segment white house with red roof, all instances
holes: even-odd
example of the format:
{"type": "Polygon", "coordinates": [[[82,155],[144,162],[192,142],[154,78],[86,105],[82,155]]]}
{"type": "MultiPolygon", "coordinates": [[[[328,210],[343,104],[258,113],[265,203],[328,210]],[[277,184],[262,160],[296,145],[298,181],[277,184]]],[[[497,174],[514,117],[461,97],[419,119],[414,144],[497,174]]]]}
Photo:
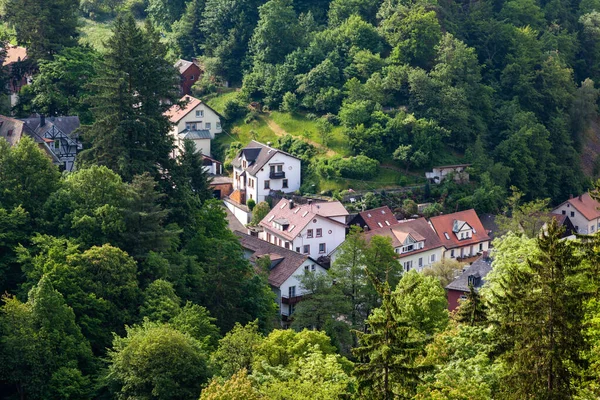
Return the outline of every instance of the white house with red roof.
{"type": "Polygon", "coordinates": [[[582,234],[594,234],[600,230],[600,204],[589,195],[589,193],[585,193],[574,198],[571,198],[561,204],[554,209],[551,213],[567,216],[575,228],[576,232],[582,234]]]}
{"type": "Polygon", "coordinates": [[[316,260],[322,257],[326,257],[345,240],[347,211],[339,201],[329,202],[312,203],[297,205],[292,200],[282,199],[276,204],[265,218],[258,224],[264,230],[259,233],[259,238],[275,245],[303,254],[307,255],[316,260]]]}
{"type": "Polygon", "coordinates": [[[470,209],[454,213],[432,217],[429,221],[430,225],[436,233],[441,243],[446,249],[444,256],[446,258],[464,259],[474,257],[489,249],[490,239],[474,209],[470,209]]]}
{"type": "Polygon", "coordinates": [[[326,273],[326,269],[310,256],[294,252],[259,239],[257,237],[248,235],[237,230],[235,233],[240,241],[246,257],[250,262],[254,263],[263,257],[269,257],[270,261],[268,280],[269,284],[276,295],[276,300],[279,306],[283,324],[285,325],[289,318],[293,313],[296,305],[308,292],[301,286],[301,278],[307,272],[322,273],[326,273]]]}
{"type": "Polygon", "coordinates": [[[174,140],[175,148],[173,152],[173,157],[177,156],[183,149],[185,140],[190,140],[195,143],[197,151],[201,151],[203,155],[211,157],[211,140],[215,138],[215,135],[222,132],[220,114],[200,100],[190,96],[184,96],[181,100],[184,106],[173,105],[165,114],[173,125],[171,132],[174,140]]]}
{"type": "Polygon", "coordinates": [[[425,218],[418,218],[418,219],[401,222],[397,224],[367,231],[364,238],[369,241],[375,236],[379,236],[390,237],[399,262],[401,263],[405,272],[415,269],[420,272],[425,268],[436,262],[441,260],[446,249],[438,237],[436,233],[430,226],[425,218]]]}

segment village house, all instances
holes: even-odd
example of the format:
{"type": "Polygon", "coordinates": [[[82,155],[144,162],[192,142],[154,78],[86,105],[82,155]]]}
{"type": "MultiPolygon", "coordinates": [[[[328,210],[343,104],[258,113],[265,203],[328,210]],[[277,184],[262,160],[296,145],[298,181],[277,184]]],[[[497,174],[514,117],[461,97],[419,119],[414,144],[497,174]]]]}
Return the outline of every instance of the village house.
{"type": "Polygon", "coordinates": [[[300,283],[300,279],[305,272],[325,273],[326,269],[313,258],[305,254],[300,254],[293,251],[275,245],[238,231],[235,232],[239,239],[247,259],[256,264],[257,260],[263,257],[268,257],[270,260],[270,265],[268,279],[269,284],[276,295],[276,299],[283,326],[287,326],[297,304],[308,292],[304,289],[300,283]]]}
{"type": "Polygon", "coordinates": [[[470,291],[471,284],[477,292],[485,283],[484,277],[492,270],[492,261],[488,256],[488,252],[483,252],[482,256],[480,257],[469,266],[453,281],[448,285],[446,287],[449,311],[453,311],[460,305],[460,301],[466,300],[467,295],[470,291]]]}
{"type": "Polygon", "coordinates": [[[425,268],[442,259],[445,249],[435,232],[430,226],[425,218],[419,218],[417,219],[403,222],[390,226],[386,226],[365,232],[365,237],[368,242],[375,236],[379,236],[390,237],[399,262],[402,266],[405,272],[415,269],[420,272],[425,268]]]}
{"type": "Polygon", "coordinates": [[[378,229],[379,228],[388,227],[399,223],[394,214],[394,213],[386,206],[360,212],[347,224],[349,225],[357,225],[365,231],[378,229]]]}
{"type": "Polygon", "coordinates": [[[450,214],[437,216],[430,218],[430,224],[436,233],[442,244],[447,249],[443,257],[465,260],[476,256],[489,248],[490,239],[474,209],[471,209],[450,214]]]}
{"type": "Polygon", "coordinates": [[[297,157],[278,149],[271,147],[270,143],[264,144],[252,140],[245,148],[241,149],[232,162],[233,170],[233,190],[240,192],[236,202],[244,205],[248,199],[252,199],[257,203],[264,201],[271,191],[279,191],[285,193],[292,193],[300,189],[301,181],[301,161],[297,157]]]}
{"type": "Polygon", "coordinates": [[[180,77],[180,96],[191,95],[191,89],[194,84],[200,79],[203,73],[203,69],[198,61],[194,59],[191,61],[180,59],[173,66],[178,70],[180,77]]]}
{"type": "Polygon", "coordinates": [[[178,105],[173,105],[166,113],[173,126],[170,132],[174,140],[175,148],[172,155],[174,158],[183,151],[185,141],[189,140],[193,141],[196,147],[196,151],[201,153],[206,156],[211,157],[211,142],[215,137],[215,135],[222,132],[220,114],[200,100],[190,96],[185,96],[180,100],[185,104],[181,107],[178,105]]]}
{"type": "Polygon", "coordinates": [[[71,117],[55,117],[51,118],[37,117],[32,117],[20,120],[0,115],[0,136],[8,141],[9,145],[14,146],[21,140],[24,135],[32,138],[38,145],[61,170],[71,171],[74,169],[77,153],[81,150],[82,146],[77,134],[77,128],[79,128],[79,118],[75,116],[71,117]]]}
{"type": "Polygon", "coordinates": [[[574,198],[572,197],[555,208],[551,213],[567,216],[574,227],[576,233],[583,234],[593,234],[600,230],[600,204],[589,195],[589,193],[585,193],[574,198]]]}
{"type": "Polygon", "coordinates": [[[426,172],[426,177],[431,183],[438,184],[442,182],[448,175],[452,175],[455,181],[459,183],[465,183],[469,182],[469,175],[465,169],[472,164],[458,164],[460,165],[439,166],[433,168],[432,172],[426,172]]]}
{"type": "Polygon", "coordinates": [[[293,200],[281,199],[258,225],[263,229],[259,234],[259,238],[275,245],[306,255],[325,264],[329,259],[328,255],[345,240],[346,228],[345,222],[348,213],[342,204],[338,201],[313,203],[309,200],[308,204],[300,205],[295,204],[293,200]]]}
{"type": "Polygon", "coordinates": [[[10,106],[13,107],[18,103],[18,95],[22,87],[31,83],[32,76],[31,75],[29,63],[27,63],[27,50],[25,47],[9,45],[5,50],[6,54],[2,62],[2,67],[5,68],[8,73],[9,79],[7,84],[7,88],[10,95],[10,106]]]}
{"type": "Polygon", "coordinates": [[[82,144],[79,138],[78,131],[80,124],[79,116],[69,116],[47,117],[40,115],[22,119],[26,125],[33,133],[34,139],[46,142],[58,160],[58,165],[61,170],[74,171],[77,153],[82,150],[82,144]]]}

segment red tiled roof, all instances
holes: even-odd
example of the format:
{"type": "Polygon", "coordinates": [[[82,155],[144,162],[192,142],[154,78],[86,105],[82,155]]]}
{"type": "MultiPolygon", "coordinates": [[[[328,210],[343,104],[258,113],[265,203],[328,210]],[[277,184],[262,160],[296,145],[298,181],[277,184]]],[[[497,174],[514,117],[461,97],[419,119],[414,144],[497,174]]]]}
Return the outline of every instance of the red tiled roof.
{"type": "Polygon", "coordinates": [[[490,239],[474,209],[471,209],[455,213],[433,217],[429,220],[441,242],[447,249],[465,246],[478,243],[485,241],[489,241],[490,239]],[[462,221],[467,223],[475,231],[470,239],[459,240],[453,231],[454,221],[462,221]],[[448,239],[446,238],[446,234],[448,235],[448,239]]]}
{"type": "Polygon", "coordinates": [[[260,223],[261,226],[270,230],[292,241],[306,226],[310,221],[317,217],[327,218],[330,221],[344,226],[346,225],[329,217],[345,216],[349,214],[340,202],[325,202],[310,204],[296,205],[291,209],[289,205],[290,201],[286,199],[281,199],[260,223]],[[273,220],[286,220],[288,227],[284,230],[275,230],[272,225],[273,220]]]}
{"type": "Polygon", "coordinates": [[[383,227],[388,226],[395,225],[399,223],[398,221],[389,207],[385,206],[361,212],[359,214],[369,229],[370,230],[374,230],[383,227]]]}
{"type": "MultiPolygon", "coordinates": [[[[275,266],[270,270],[268,279],[270,286],[279,287],[310,257],[275,245],[252,236],[243,233],[239,231],[234,231],[238,237],[243,248],[253,252],[253,259],[255,260],[263,256],[269,256],[272,262],[275,266]]],[[[318,263],[311,259],[316,265],[318,263]]]]}
{"type": "Polygon", "coordinates": [[[599,211],[600,204],[595,200],[586,192],[580,196],[570,199],[565,202],[570,204],[578,211],[589,221],[593,220],[600,217],[600,209],[599,211]]]}
{"type": "Polygon", "coordinates": [[[404,241],[408,235],[412,236],[415,241],[424,241],[424,248],[406,253],[403,255],[410,255],[426,251],[443,246],[440,240],[425,218],[420,218],[413,220],[391,226],[387,226],[369,231],[364,234],[367,241],[370,241],[373,236],[386,236],[392,238],[392,244],[394,248],[399,247],[404,245],[404,241]]]}
{"type": "Polygon", "coordinates": [[[187,104],[183,108],[178,105],[173,105],[165,114],[169,119],[172,123],[176,123],[180,121],[184,117],[198,106],[202,101],[191,96],[184,96],[181,100],[182,102],[187,101],[187,104]]]}

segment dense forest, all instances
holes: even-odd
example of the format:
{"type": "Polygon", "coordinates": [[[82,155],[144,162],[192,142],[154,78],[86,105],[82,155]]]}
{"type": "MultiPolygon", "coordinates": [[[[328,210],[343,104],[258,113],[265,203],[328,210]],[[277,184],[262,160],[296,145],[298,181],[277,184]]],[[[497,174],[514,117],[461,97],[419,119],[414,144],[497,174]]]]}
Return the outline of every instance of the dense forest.
{"type": "MultiPolygon", "coordinates": [[[[80,115],[84,144],[75,173],[62,173],[33,141],[25,137],[14,147],[0,140],[0,290],[4,294],[0,311],[0,398],[5,399],[436,399],[597,399],[600,395],[600,280],[600,236],[588,236],[564,242],[555,223],[541,233],[525,229],[537,213],[519,212],[555,201],[592,186],[582,173],[579,161],[586,133],[597,114],[600,49],[600,3],[521,0],[486,2],[399,2],[391,0],[268,0],[2,0],[3,39],[28,47],[27,68],[36,72],[33,83],[23,89],[15,114],[80,115]],[[494,241],[494,269],[481,293],[473,289],[456,313],[448,314],[444,287],[455,266],[442,263],[426,273],[403,273],[390,241],[378,236],[368,243],[353,230],[327,274],[306,273],[301,284],[313,294],[297,306],[291,329],[278,329],[277,306],[267,280],[269,260],[246,261],[237,238],[229,231],[222,207],[212,199],[201,156],[191,144],[174,160],[165,111],[179,100],[174,59],[200,57],[207,72],[195,90],[209,93],[227,82],[242,89],[224,108],[230,121],[246,114],[246,105],[254,99],[272,109],[314,114],[323,124],[342,125],[355,159],[318,161],[315,171],[364,170],[391,158],[408,168],[431,166],[444,151],[458,154],[473,164],[474,191],[463,196],[492,211],[504,205],[510,185],[516,188],[504,223],[513,229],[494,241]],[[113,21],[102,51],[78,43],[81,17],[113,21]]],[[[307,144],[282,139],[279,145],[310,160],[307,144]]]]}

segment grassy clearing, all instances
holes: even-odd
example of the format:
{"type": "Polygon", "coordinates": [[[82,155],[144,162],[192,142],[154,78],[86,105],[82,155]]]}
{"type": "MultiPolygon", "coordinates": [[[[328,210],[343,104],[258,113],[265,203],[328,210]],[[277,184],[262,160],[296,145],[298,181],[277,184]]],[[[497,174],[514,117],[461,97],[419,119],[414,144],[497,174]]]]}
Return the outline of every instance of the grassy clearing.
{"type": "Polygon", "coordinates": [[[105,50],[104,44],[111,35],[112,20],[99,22],[84,18],[80,18],[80,43],[89,45],[100,52],[105,50]]]}
{"type": "Polygon", "coordinates": [[[321,178],[319,182],[319,191],[330,191],[351,189],[358,190],[378,190],[394,188],[401,186],[424,183],[424,178],[408,177],[401,172],[390,168],[381,167],[377,176],[367,181],[352,179],[341,178],[339,179],[327,179],[321,178]]]}
{"type": "Polygon", "coordinates": [[[226,102],[235,98],[236,94],[236,89],[234,88],[224,89],[224,92],[218,95],[207,96],[202,99],[207,104],[218,112],[222,114],[224,113],[225,106],[226,102]]]}

